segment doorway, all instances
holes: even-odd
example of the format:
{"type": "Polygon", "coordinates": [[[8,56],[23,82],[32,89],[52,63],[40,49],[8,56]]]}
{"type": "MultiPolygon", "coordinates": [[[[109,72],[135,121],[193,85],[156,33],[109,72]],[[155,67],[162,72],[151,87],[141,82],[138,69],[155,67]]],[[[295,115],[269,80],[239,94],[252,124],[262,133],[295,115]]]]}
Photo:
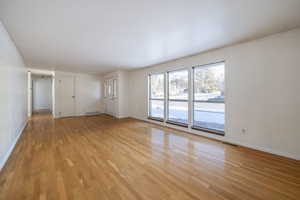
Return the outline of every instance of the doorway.
{"type": "Polygon", "coordinates": [[[54,111],[55,100],[54,97],[54,73],[51,71],[47,71],[30,69],[30,71],[28,71],[28,88],[27,86],[28,92],[28,117],[30,117],[34,114],[38,114],[40,113],[53,115],[54,111]]]}
{"type": "Polygon", "coordinates": [[[113,78],[105,80],[104,85],[105,95],[104,93],[105,99],[105,113],[112,116],[117,117],[118,107],[117,90],[118,89],[117,84],[117,80],[116,78],[113,78]]]}
{"type": "Polygon", "coordinates": [[[27,91],[28,97],[28,117],[30,117],[34,114],[40,114],[38,113],[48,114],[52,115],[54,111],[54,106],[55,102],[54,95],[54,74],[51,72],[39,70],[31,70],[29,71],[28,72],[28,93],[27,91]]]}
{"type": "Polygon", "coordinates": [[[41,75],[32,75],[32,108],[33,114],[40,113],[52,113],[52,78],[51,76],[41,75]]]}

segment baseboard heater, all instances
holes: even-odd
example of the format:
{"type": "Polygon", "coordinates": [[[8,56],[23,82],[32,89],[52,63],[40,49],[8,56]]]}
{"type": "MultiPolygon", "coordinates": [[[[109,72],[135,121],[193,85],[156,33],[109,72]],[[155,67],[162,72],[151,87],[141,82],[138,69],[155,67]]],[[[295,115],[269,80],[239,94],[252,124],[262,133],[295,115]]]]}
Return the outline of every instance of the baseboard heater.
{"type": "Polygon", "coordinates": [[[101,112],[86,112],[85,115],[97,115],[101,114],[101,112]]]}
{"type": "Polygon", "coordinates": [[[233,146],[238,147],[239,145],[232,143],[224,141],[221,143],[233,146]]]}

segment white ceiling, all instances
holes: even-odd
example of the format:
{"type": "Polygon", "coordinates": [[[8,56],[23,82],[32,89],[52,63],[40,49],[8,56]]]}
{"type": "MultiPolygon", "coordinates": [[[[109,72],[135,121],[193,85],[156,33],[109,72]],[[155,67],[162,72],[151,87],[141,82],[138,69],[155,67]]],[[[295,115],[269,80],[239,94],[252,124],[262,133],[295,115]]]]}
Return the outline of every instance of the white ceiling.
{"type": "Polygon", "coordinates": [[[96,73],[102,73],[112,71],[116,69],[132,69],[151,65],[204,51],[286,30],[300,26],[300,0],[0,0],[0,19],[6,27],[23,55],[28,66],[35,68],[53,69],[66,71],[96,73]]]}

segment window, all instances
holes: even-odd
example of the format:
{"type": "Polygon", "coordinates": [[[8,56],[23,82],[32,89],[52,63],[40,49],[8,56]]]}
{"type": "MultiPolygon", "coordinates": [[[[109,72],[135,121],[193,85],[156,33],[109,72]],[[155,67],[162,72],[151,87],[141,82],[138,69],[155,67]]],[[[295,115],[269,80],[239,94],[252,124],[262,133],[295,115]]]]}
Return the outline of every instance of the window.
{"type": "Polygon", "coordinates": [[[117,79],[113,79],[113,97],[116,98],[117,96],[117,79]]]}
{"type": "Polygon", "coordinates": [[[184,69],[157,74],[153,74],[149,75],[149,94],[148,115],[150,119],[154,119],[173,124],[213,133],[224,135],[225,119],[225,62],[220,62],[218,63],[186,68],[184,69]]]}
{"type": "Polygon", "coordinates": [[[168,72],[168,122],[177,123],[187,125],[188,123],[188,99],[189,87],[188,89],[189,82],[188,84],[189,71],[187,70],[182,70],[178,71],[168,72]]]}
{"type": "Polygon", "coordinates": [[[224,94],[225,96],[224,87],[224,70],[225,66],[224,63],[219,63],[210,65],[195,67],[194,70],[194,88],[193,92],[194,96],[193,105],[193,127],[196,128],[216,131],[221,133],[224,132],[224,125],[225,119],[224,115],[225,113],[224,94]]]}
{"type": "Polygon", "coordinates": [[[105,80],[104,85],[104,97],[107,98],[116,98],[117,96],[117,79],[107,79],[109,80],[105,80]]]}
{"type": "Polygon", "coordinates": [[[108,83],[106,80],[104,83],[104,97],[106,98],[108,95],[108,83]]]}
{"type": "Polygon", "coordinates": [[[164,120],[165,110],[165,105],[164,107],[165,101],[165,77],[163,73],[161,74],[154,74],[149,76],[149,117],[152,118],[160,120],[164,120]]]}
{"type": "Polygon", "coordinates": [[[110,97],[110,99],[113,95],[113,81],[114,80],[110,79],[108,81],[108,97],[110,97]]]}

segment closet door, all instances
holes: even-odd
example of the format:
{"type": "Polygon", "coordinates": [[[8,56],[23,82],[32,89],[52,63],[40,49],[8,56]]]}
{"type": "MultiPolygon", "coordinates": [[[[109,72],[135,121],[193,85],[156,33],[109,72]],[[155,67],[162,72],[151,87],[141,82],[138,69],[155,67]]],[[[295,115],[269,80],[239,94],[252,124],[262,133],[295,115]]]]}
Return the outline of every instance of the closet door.
{"type": "Polygon", "coordinates": [[[75,93],[75,80],[74,76],[68,75],[64,75],[60,77],[59,82],[60,95],[59,99],[60,111],[60,117],[64,117],[73,116],[75,115],[75,102],[76,98],[75,93]]]}

